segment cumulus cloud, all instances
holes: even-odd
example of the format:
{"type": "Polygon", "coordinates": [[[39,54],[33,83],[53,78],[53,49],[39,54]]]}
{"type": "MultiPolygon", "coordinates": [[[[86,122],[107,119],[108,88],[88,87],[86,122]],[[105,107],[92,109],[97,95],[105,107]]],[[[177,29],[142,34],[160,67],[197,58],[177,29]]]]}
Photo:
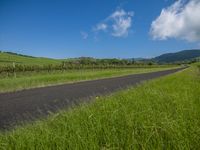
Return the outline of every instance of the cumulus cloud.
{"type": "Polygon", "coordinates": [[[80,32],[80,33],[83,39],[86,40],[88,37],[88,33],[83,31],[80,32]]]}
{"type": "Polygon", "coordinates": [[[103,21],[95,26],[94,30],[97,31],[108,31],[112,36],[117,37],[124,37],[128,36],[132,23],[132,18],[134,14],[132,11],[128,12],[122,9],[118,9],[114,12],[108,17],[103,21]]]}
{"type": "Polygon", "coordinates": [[[165,40],[165,39],[172,38],[183,39],[191,42],[200,41],[200,1],[198,0],[192,0],[188,1],[184,0],[178,0],[178,1],[171,5],[170,7],[162,9],[160,16],[159,16],[152,22],[150,32],[154,39],[165,40]]]}
{"type": "Polygon", "coordinates": [[[130,27],[131,27],[132,22],[133,12],[126,12],[122,9],[120,10],[118,10],[113,13],[109,18],[112,20],[113,20],[112,29],[113,29],[112,34],[113,36],[118,37],[124,37],[128,35],[130,27]]]}

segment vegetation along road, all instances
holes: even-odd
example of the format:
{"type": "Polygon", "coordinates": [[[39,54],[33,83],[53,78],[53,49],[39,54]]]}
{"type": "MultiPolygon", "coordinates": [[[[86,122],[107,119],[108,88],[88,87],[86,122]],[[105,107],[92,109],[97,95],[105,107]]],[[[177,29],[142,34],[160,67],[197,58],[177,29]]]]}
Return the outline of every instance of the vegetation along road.
{"type": "Polygon", "coordinates": [[[181,70],[185,68],[174,69],[168,70],[149,73],[138,74],[130,75],[119,77],[103,79],[88,81],[62,85],[32,89],[16,92],[4,93],[0,94],[0,129],[7,129],[15,125],[19,125],[23,121],[28,121],[45,116],[52,112],[54,112],[62,108],[72,106],[88,100],[92,97],[104,94],[108,94],[111,92],[130,86],[135,85],[143,81],[155,78],[173,73],[181,70]]]}

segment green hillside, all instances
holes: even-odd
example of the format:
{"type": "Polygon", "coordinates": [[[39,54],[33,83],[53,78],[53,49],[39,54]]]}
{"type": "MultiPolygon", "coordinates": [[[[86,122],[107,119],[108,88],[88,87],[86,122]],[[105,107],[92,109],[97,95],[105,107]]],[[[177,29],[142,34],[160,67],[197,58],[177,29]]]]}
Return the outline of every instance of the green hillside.
{"type": "Polygon", "coordinates": [[[18,54],[14,53],[6,52],[0,52],[0,65],[5,65],[12,64],[14,62],[17,64],[35,65],[42,65],[46,64],[44,65],[51,64],[60,64],[62,61],[63,60],[55,59],[39,57],[35,57],[23,55],[18,54]]]}
{"type": "Polygon", "coordinates": [[[180,51],[175,53],[170,53],[164,54],[154,58],[153,60],[159,63],[171,63],[178,62],[189,61],[196,58],[200,57],[200,50],[182,50],[184,51],[180,51]]]}

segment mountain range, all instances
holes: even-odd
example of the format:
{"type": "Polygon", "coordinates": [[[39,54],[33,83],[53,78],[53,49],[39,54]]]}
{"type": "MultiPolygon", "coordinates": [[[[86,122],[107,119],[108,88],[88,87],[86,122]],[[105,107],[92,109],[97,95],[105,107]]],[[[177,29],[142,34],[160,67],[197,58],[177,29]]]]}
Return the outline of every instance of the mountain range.
{"type": "MultiPolygon", "coordinates": [[[[169,53],[163,54],[159,56],[150,59],[142,58],[136,58],[126,59],[128,60],[132,60],[144,62],[147,61],[151,61],[162,64],[165,63],[175,63],[179,62],[179,63],[191,61],[198,58],[200,61],[200,49],[194,49],[192,50],[184,50],[177,52],[173,53],[169,53]]],[[[0,51],[0,64],[2,64],[14,62],[29,62],[33,64],[44,64],[59,63],[63,61],[64,59],[55,59],[45,58],[29,56],[15,53],[11,52],[6,52],[0,51]]],[[[71,60],[69,59],[65,59],[66,60],[71,60]]]]}
{"type": "Polygon", "coordinates": [[[189,61],[200,57],[200,50],[196,49],[194,50],[185,50],[173,53],[169,53],[163,54],[152,59],[156,62],[161,63],[171,63],[178,62],[189,61]]]}

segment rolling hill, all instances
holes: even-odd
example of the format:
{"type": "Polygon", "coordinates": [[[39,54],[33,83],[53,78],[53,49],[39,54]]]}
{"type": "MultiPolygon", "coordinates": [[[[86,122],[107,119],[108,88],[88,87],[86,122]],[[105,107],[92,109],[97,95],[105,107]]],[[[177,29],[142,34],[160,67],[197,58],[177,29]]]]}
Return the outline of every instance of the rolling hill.
{"type": "MultiPolygon", "coordinates": [[[[63,61],[72,61],[79,60],[83,57],[77,58],[69,58],[64,60],[65,59],[56,59],[40,57],[36,57],[19,54],[10,52],[4,52],[0,51],[0,65],[8,65],[13,63],[14,61],[16,64],[33,65],[38,65],[61,64],[62,62],[63,61]]],[[[126,59],[129,60],[133,60],[143,62],[153,61],[159,63],[159,64],[166,63],[172,63],[179,62],[190,61],[196,58],[200,58],[200,50],[185,50],[181,51],[173,53],[169,53],[163,54],[154,58],[150,59],[140,58],[136,59],[138,58],[126,59]]],[[[89,57],[87,58],[90,59],[91,60],[96,58],[90,58],[89,57]]],[[[88,57],[84,57],[86,58],[88,57]]]]}
{"type": "Polygon", "coordinates": [[[194,59],[200,57],[200,50],[185,50],[181,51],[173,53],[169,53],[163,54],[157,57],[153,58],[153,60],[159,63],[166,63],[181,62],[194,59]]]}
{"type": "Polygon", "coordinates": [[[10,52],[4,52],[0,51],[0,65],[4,65],[11,64],[14,62],[18,64],[35,65],[42,65],[47,64],[45,65],[52,64],[59,64],[63,61],[60,59],[45,58],[41,57],[36,57],[24,55],[19,54],[10,52]]]}

